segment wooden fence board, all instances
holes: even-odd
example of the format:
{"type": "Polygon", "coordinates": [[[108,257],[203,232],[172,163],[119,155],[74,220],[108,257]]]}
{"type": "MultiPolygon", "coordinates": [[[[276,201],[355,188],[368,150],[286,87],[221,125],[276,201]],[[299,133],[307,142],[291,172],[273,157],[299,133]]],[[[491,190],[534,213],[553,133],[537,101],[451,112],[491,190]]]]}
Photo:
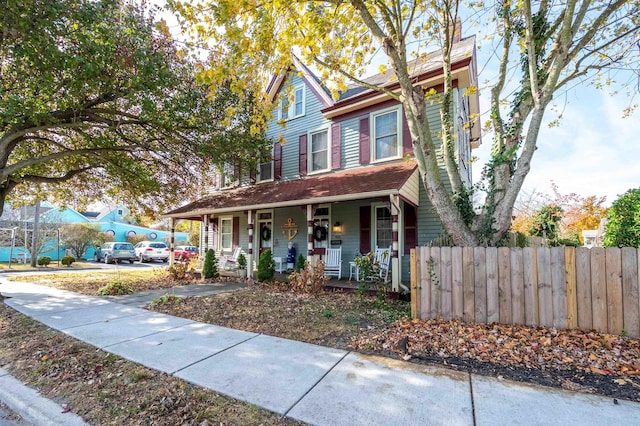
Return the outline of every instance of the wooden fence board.
{"type": "Polygon", "coordinates": [[[591,249],[584,247],[578,247],[576,250],[576,286],[578,327],[585,329],[592,329],[593,325],[592,312],[593,314],[592,299],[591,272],[591,249]]]}
{"type": "Polygon", "coordinates": [[[604,248],[591,248],[591,283],[592,305],[593,315],[592,313],[593,327],[597,330],[603,332],[608,332],[607,308],[606,293],[606,275],[605,252],[604,248]]]}
{"type": "Polygon", "coordinates": [[[570,328],[576,328],[578,323],[577,314],[576,275],[575,262],[576,264],[575,251],[575,247],[565,247],[565,271],[566,293],[566,303],[568,326],[570,328]]]}
{"type": "Polygon", "coordinates": [[[545,247],[536,248],[537,254],[538,284],[539,318],[540,325],[547,327],[553,327],[553,306],[552,297],[551,274],[551,270],[550,249],[545,247]]]}
{"type": "Polygon", "coordinates": [[[486,278],[487,312],[487,322],[500,322],[499,311],[499,291],[498,270],[497,247],[486,247],[486,278]]]}
{"type": "Polygon", "coordinates": [[[463,264],[462,247],[452,247],[451,251],[452,281],[452,292],[451,296],[452,300],[452,317],[456,319],[462,319],[464,314],[463,305],[464,296],[463,277],[463,264]]]}
{"type": "Polygon", "coordinates": [[[442,316],[441,305],[442,307],[442,286],[441,263],[440,259],[441,253],[441,247],[431,247],[430,265],[431,285],[431,314],[432,318],[438,318],[442,316]]]}
{"type": "Polygon", "coordinates": [[[474,247],[474,289],[475,321],[481,323],[487,323],[487,284],[486,252],[484,247],[474,247]]]}
{"type": "Polygon", "coordinates": [[[533,326],[539,325],[539,314],[538,285],[537,262],[537,251],[533,248],[527,247],[523,249],[523,279],[524,287],[525,309],[525,321],[526,325],[533,326]]]}
{"type": "Polygon", "coordinates": [[[621,253],[620,248],[614,247],[608,247],[605,253],[606,275],[607,309],[607,320],[608,332],[616,334],[621,334],[624,327],[623,322],[622,278],[621,253]]]}
{"type": "Polygon", "coordinates": [[[510,250],[511,275],[510,277],[511,283],[512,312],[514,324],[525,324],[525,308],[524,285],[523,256],[522,248],[517,247],[510,250]]]}
{"type": "Polygon", "coordinates": [[[474,249],[471,247],[462,247],[463,261],[463,321],[471,322],[475,320],[475,308],[474,263],[474,249]]]}
{"type": "Polygon", "coordinates": [[[441,264],[440,270],[441,274],[441,315],[444,319],[449,320],[452,318],[452,270],[451,251],[451,247],[442,247],[441,250],[440,264],[441,264]]]}
{"type": "Polygon", "coordinates": [[[502,323],[509,324],[513,321],[512,308],[511,273],[511,262],[510,249],[507,247],[501,247],[497,249],[498,261],[498,277],[499,299],[499,322],[502,323]]]}
{"type": "Polygon", "coordinates": [[[416,261],[416,249],[412,248],[410,251],[410,286],[411,308],[411,312],[412,318],[419,318],[420,314],[420,307],[418,295],[421,294],[418,287],[420,280],[418,279],[419,275],[419,265],[416,261]]]}
{"type": "Polygon", "coordinates": [[[623,318],[624,328],[629,336],[637,338],[640,337],[640,303],[639,262],[638,249],[625,247],[621,249],[622,261],[622,276],[623,298],[624,305],[623,306],[624,317],[623,318]]]}
{"type": "Polygon", "coordinates": [[[566,299],[566,284],[565,261],[565,252],[564,247],[552,247],[550,250],[552,298],[553,325],[557,328],[567,328],[568,325],[566,299]]]}
{"type": "Polygon", "coordinates": [[[420,264],[419,271],[420,269],[421,295],[420,308],[421,318],[426,319],[431,318],[431,293],[430,288],[431,286],[427,263],[430,256],[430,247],[420,247],[420,257],[417,259],[420,264]]]}

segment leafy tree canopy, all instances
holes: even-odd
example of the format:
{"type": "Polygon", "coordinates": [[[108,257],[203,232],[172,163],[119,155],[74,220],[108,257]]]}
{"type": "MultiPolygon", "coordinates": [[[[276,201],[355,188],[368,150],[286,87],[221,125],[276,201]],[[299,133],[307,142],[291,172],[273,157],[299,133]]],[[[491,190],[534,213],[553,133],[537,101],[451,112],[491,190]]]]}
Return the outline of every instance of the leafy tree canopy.
{"type": "Polygon", "coordinates": [[[628,191],[613,202],[608,215],[608,219],[605,230],[604,245],[611,247],[640,247],[640,188],[636,188],[628,191]]]}
{"type": "Polygon", "coordinates": [[[177,48],[163,23],[156,25],[143,7],[117,0],[5,0],[0,17],[0,181],[0,212],[6,201],[15,201],[27,197],[53,198],[59,202],[72,201],[77,206],[95,199],[125,200],[131,208],[157,212],[193,195],[209,167],[227,162],[251,166],[256,163],[255,154],[266,141],[254,136],[258,129],[252,118],[252,97],[228,81],[217,84],[214,93],[197,83],[196,74],[201,68],[187,52],[177,48]]]}
{"type": "Polygon", "coordinates": [[[383,92],[402,103],[408,122],[416,158],[429,199],[448,233],[458,245],[496,244],[509,229],[515,202],[530,168],[544,114],[556,93],[599,73],[606,81],[619,68],[636,69],[640,58],[636,44],[640,36],[639,3],[635,0],[540,2],[499,1],[489,9],[483,2],[472,2],[464,9],[468,17],[487,16],[496,30],[496,53],[498,76],[487,85],[491,95],[488,126],[494,135],[491,160],[485,170],[487,199],[478,214],[470,208],[472,192],[465,188],[459,173],[455,145],[454,124],[450,113],[454,96],[451,75],[452,29],[461,14],[459,0],[395,0],[368,2],[361,0],[310,1],[254,0],[241,1],[227,0],[188,2],[169,0],[168,5],[178,12],[200,46],[212,51],[212,62],[203,75],[203,81],[215,85],[230,75],[236,76],[235,84],[263,91],[267,78],[289,67],[292,53],[320,70],[320,78],[331,83],[335,95],[352,83],[383,92]],[[442,129],[429,129],[424,88],[413,84],[410,65],[411,58],[422,58],[435,48],[441,48],[443,70],[441,119],[442,129]],[[381,66],[380,71],[392,73],[399,86],[397,92],[369,85],[362,78],[378,51],[387,56],[389,66],[381,66]],[[447,174],[439,173],[443,163],[447,174]]]}

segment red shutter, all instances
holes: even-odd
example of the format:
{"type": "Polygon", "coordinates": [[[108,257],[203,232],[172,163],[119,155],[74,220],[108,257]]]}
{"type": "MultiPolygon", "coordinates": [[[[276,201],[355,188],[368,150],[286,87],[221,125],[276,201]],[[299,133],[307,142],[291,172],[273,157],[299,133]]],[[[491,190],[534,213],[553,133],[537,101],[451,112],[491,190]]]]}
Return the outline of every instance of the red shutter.
{"type": "Polygon", "coordinates": [[[341,169],[341,129],[340,124],[334,124],[331,129],[331,169],[341,169]]]}
{"type": "Polygon", "coordinates": [[[302,176],[307,174],[307,136],[308,135],[304,134],[299,137],[299,175],[302,176]]]}
{"type": "Polygon", "coordinates": [[[239,227],[240,229],[239,222],[239,217],[234,216],[233,219],[232,240],[232,244],[233,248],[239,246],[239,227]]]}
{"type": "Polygon", "coordinates": [[[369,117],[360,120],[359,125],[359,156],[360,164],[368,164],[370,161],[370,136],[369,117]]]}
{"type": "Polygon", "coordinates": [[[360,206],[360,245],[359,249],[360,253],[365,254],[371,251],[371,206],[360,206]]]}
{"type": "Polygon", "coordinates": [[[409,155],[413,154],[412,140],[406,116],[403,111],[402,122],[402,138],[403,150],[402,152],[403,156],[409,154],[409,155]]]}
{"type": "Polygon", "coordinates": [[[417,212],[415,207],[406,203],[404,206],[404,254],[409,254],[411,249],[416,247],[418,245],[417,238],[417,212]]]}
{"type": "Polygon", "coordinates": [[[282,171],[282,147],[280,143],[276,142],[274,146],[274,179],[276,180],[281,179],[282,171]]]}

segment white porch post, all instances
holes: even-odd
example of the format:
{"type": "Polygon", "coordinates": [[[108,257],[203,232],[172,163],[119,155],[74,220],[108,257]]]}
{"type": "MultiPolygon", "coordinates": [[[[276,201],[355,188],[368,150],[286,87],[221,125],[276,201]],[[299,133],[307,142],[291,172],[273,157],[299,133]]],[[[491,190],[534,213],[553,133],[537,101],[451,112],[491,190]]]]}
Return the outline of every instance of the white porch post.
{"type": "Polygon", "coordinates": [[[391,279],[392,291],[399,291],[399,287],[401,275],[399,257],[398,218],[400,211],[398,195],[392,194],[390,198],[392,221],[392,240],[391,279]]]}
{"type": "Polygon", "coordinates": [[[252,279],[253,267],[253,237],[254,233],[253,216],[253,211],[249,209],[248,214],[248,227],[247,225],[248,233],[248,241],[247,264],[247,277],[252,279]]]}
{"type": "Polygon", "coordinates": [[[204,217],[204,243],[203,256],[205,255],[208,250],[209,238],[209,216],[207,213],[204,217]]]}
{"type": "Polygon", "coordinates": [[[307,260],[310,264],[315,265],[317,259],[315,259],[314,252],[313,227],[313,205],[307,205],[307,260]]]}
{"type": "Polygon", "coordinates": [[[174,266],[175,256],[174,252],[175,250],[175,231],[176,219],[172,217],[171,222],[171,226],[170,247],[170,266],[174,266]]]}

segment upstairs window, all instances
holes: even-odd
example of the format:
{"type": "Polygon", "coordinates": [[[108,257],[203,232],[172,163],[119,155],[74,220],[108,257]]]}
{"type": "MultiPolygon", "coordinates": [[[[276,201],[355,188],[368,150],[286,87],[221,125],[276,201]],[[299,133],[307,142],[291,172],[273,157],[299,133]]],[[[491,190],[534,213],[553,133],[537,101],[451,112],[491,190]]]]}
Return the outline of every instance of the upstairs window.
{"type": "Polygon", "coordinates": [[[273,180],[273,161],[271,158],[271,160],[264,162],[259,165],[259,172],[257,177],[257,181],[261,182],[265,181],[269,181],[273,180]]]}
{"type": "Polygon", "coordinates": [[[374,161],[396,158],[400,156],[400,149],[402,145],[400,142],[400,134],[401,124],[400,119],[401,115],[398,108],[396,106],[391,110],[386,110],[372,115],[372,136],[371,140],[372,146],[372,156],[374,161]]]}
{"type": "Polygon", "coordinates": [[[310,172],[314,172],[326,170],[329,168],[328,153],[329,155],[328,130],[324,129],[319,131],[311,133],[309,150],[310,154],[310,172]]]}
{"type": "Polygon", "coordinates": [[[284,121],[296,118],[305,115],[305,91],[304,84],[300,84],[295,86],[289,95],[281,100],[278,110],[278,119],[284,121]]]}

